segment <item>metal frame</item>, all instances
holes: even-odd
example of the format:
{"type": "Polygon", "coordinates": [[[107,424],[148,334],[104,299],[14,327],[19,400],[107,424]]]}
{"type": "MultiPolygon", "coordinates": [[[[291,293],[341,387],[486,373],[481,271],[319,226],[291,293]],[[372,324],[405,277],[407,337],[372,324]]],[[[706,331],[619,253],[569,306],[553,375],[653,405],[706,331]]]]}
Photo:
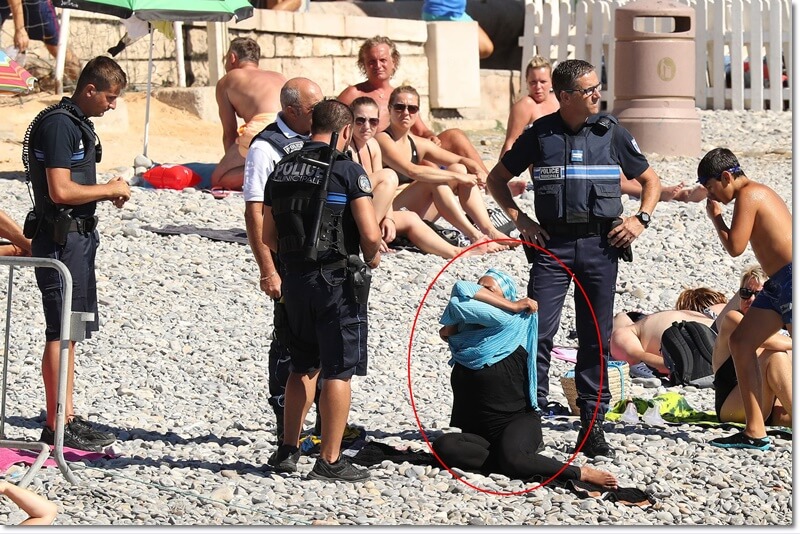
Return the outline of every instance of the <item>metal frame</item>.
{"type": "MultiPolygon", "coordinates": [[[[24,488],[32,479],[50,455],[50,447],[42,442],[5,439],[4,433],[6,398],[8,357],[10,333],[11,308],[14,272],[15,267],[31,267],[52,268],[58,270],[62,278],[63,284],[61,328],[58,394],[53,456],[63,476],[72,484],[76,484],[77,480],[67,464],[63,454],[63,437],[65,422],[66,385],[69,357],[69,348],[72,337],[72,277],[66,266],[58,260],[46,258],[10,257],[0,257],[0,265],[8,265],[9,269],[5,329],[5,343],[3,355],[2,384],[0,403],[0,447],[39,450],[39,455],[26,474],[17,485],[24,488]]],[[[83,314],[77,312],[76,317],[81,323],[84,318],[83,314]]]]}

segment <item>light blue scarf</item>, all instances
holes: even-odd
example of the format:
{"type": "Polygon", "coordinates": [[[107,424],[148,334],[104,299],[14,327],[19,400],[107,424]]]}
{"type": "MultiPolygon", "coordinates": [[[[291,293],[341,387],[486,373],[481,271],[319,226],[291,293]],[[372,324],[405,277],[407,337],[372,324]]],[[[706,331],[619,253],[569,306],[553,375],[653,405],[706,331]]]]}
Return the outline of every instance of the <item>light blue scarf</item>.
{"type": "MultiPolygon", "coordinates": [[[[515,314],[500,309],[492,305],[474,299],[475,294],[484,287],[474,282],[458,281],[451,290],[451,297],[440,320],[442,325],[457,325],[458,333],[450,336],[448,342],[452,356],[448,363],[452,366],[456,362],[470,369],[475,370],[492,365],[504,359],[521,345],[528,351],[529,398],[532,407],[538,411],[536,361],[538,334],[538,314],[522,312],[515,314]]],[[[507,273],[494,269],[490,269],[483,276],[490,276],[497,281],[503,292],[504,297],[512,302],[517,300],[516,283],[507,273]]]]}

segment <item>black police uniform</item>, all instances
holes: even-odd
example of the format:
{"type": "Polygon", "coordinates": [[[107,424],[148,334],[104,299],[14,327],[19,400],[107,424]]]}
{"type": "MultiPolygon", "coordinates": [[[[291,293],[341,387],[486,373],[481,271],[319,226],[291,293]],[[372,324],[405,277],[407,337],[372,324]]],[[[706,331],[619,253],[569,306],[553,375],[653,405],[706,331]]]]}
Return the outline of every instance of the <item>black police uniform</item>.
{"type": "Polygon", "coordinates": [[[371,184],[363,168],[342,154],[334,162],[329,180],[316,260],[312,261],[304,257],[303,250],[306,234],[311,232],[314,215],[312,197],[322,184],[324,170],[297,160],[300,155],[325,162],[330,149],[325,144],[313,141],[280,161],[268,180],[263,203],[271,207],[278,238],[278,256],[284,272],[282,287],[290,333],[291,369],[296,373],[306,373],[321,367],[321,377],[345,379],[355,375],[365,376],[367,368],[367,308],[365,302],[357,303],[352,295],[347,275],[346,258],[352,254],[359,255],[360,235],[350,208],[350,202],[361,197],[372,197],[371,184]]]}
{"type": "Polygon", "coordinates": [[[574,275],[576,282],[575,298],[576,322],[579,346],[575,371],[578,406],[584,423],[591,418],[600,397],[597,419],[603,421],[610,399],[607,376],[607,369],[618,263],[620,249],[611,245],[607,238],[613,220],[622,214],[621,193],[619,182],[620,167],[629,180],[640,175],[650,166],[630,134],[613,116],[601,114],[591,116],[577,132],[573,132],[557,112],[541,118],[522,134],[501,161],[513,175],[519,175],[530,165],[534,166],[535,214],[539,223],[551,237],[544,246],[553,256],[535,249],[530,257],[532,265],[527,295],[539,303],[538,378],[537,396],[540,407],[546,406],[549,389],[550,354],[559,325],[563,304],[572,276],[558,261],[563,263],[574,275]],[[604,376],[601,389],[600,373],[602,368],[604,376]]]}
{"type": "MultiPolygon", "coordinates": [[[[281,310],[282,303],[275,299],[273,309],[273,323],[276,328],[268,353],[268,385],[270,396],[268,401],[276,415],[278,441],[282,441],[285,392],[286,383],[290,373],[290,357],[288,349],[279,339],[278,326],[283,317],[281,310]]],[[[266,141],[282,154],[287,155],[302,148],[304,143],[302,139],[286,137],[276,122],[270,124],[254,137],[250,144],[259,139],[266,141]]],[[[272,253],[273,262],[277,271],[283,276],[281,265],[276,255],[272,253]]]]}
{"type": "MultiPolygon", "coordinates": [[[[72,311],[93,312],[94,320],[86,323],[86,338],[98,329],[95,259],[99,238],[96,228],[95,201],[79,205],[57,205],[50,199],[46,174],[46,168],[70,168],[72,182],[84,185],[96,185],[96,163],[99,159],[99,147],[92,123],[70,98],[65,97],[56,105],[43,112],[34,121],[29,130],[27,155],[30,179],[33,187],[37,218],[40,222],[39,230],[32,239],[32,256],[57,259],[65,264],[73,278],[72,311]]],[[[46,341],[53,341],[61,338],[62,282],[59,272],[50,268],[35,268],[36,281],[42,295],[46,327],[46,341]]]]}

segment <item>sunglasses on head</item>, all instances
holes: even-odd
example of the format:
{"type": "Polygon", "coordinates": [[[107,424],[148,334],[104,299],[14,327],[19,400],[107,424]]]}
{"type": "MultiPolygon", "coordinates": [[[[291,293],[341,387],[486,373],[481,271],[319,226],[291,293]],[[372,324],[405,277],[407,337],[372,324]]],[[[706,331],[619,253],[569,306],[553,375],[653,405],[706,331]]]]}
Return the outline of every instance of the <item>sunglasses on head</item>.
{"type": "Polygon", "coordinates": [[[362,126],[369,121],[369,125],[374,128],[378,126],[379,122],[379,118],[355,117],[355,125],[362,126]]]}
{"type": "Polygon", "coordinates": [[[760,291],[756,290],[751,290],[743,287],[739,289],[739,297],[746,300],[755,295],[760,291]]]}
{"type": "Polygon", "coordinates": [[[419,105],[409,105],[398,103],[392,105],[394,111],[401,113],[407,109],[410,115],[416,114],[419,110],[419,105]]]}
{"type": "MultiPolygon", "coordinates": [[[[721,179],[722,173],[718,174],[720,175],[706,177],[702,176],[698,176],[698,181],[701,185],[705,186],[710,180],[715,179],[721,179]]],[[[737,165],[725,170],[728,172],[735,173],[741,171],[741,167],[737,165]]]]}

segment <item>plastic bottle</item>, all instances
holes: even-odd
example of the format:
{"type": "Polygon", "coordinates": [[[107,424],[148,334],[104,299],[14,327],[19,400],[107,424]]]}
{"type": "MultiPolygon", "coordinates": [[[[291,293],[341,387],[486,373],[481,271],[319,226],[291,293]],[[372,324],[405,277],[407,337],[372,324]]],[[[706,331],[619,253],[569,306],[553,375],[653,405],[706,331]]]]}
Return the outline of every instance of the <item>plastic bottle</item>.
{"type": "Polygon", "coordinates": [[[631,424],[635,424],[639,422],[639,415],[635,403],[631,401],[629,401],[626,406],[625,410],[620,418],[623,422],[631,424]]]}

